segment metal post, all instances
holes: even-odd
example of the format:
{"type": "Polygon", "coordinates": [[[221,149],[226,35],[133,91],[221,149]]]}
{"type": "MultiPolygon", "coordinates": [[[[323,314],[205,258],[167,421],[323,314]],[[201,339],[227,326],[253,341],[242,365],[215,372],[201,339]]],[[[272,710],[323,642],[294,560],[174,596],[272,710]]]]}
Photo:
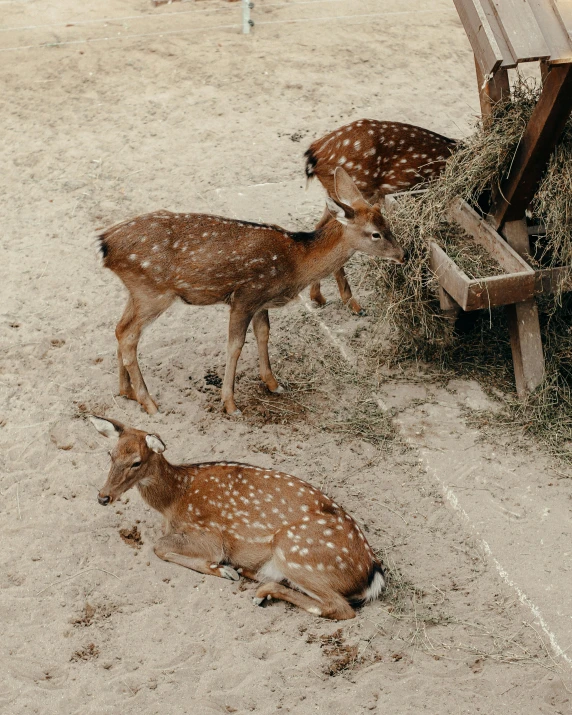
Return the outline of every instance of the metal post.
{"type": "Polygon", "coordinates": [[[251,28],[254,24],[250,17],[250,11],[254,6],[251,0],[242,0],[243,17],[243,21],[242,25],[243,29],[243,34],[249,34],[251,28]]]}

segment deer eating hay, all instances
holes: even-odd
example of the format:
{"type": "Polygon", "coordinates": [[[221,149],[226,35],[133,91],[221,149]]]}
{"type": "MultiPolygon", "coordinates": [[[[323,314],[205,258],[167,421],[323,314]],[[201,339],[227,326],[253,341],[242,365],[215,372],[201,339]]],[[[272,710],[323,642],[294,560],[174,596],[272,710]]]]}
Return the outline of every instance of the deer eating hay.
{"type": "Polygon", "coordinates": [[[159,436],[125,426],[114,420],[92,416],[91,421],[101,435],[118,439],[111,453],[111,467],[106,483],[97,495],[100,505],[110,504],[131,487],[136,486],[144,500],[165,517],[165,534],[153,547],[158,557],[196,571],[237,581],[241,575],[260,582],[254,602],[258,605],[271,598],[287,601],[315,615],[341,620],[353,618],[356,614],[352,607],[377,598],[385,588],[384,573],[363,533],[352,517],[320,491],[305,481],[275,470],[228,462],[171,465],[163,456],[165,445],[159,436]]]}
{"type": "MultiPolygon", "coordinates": [[[[456,141],[417,126],[398,122],[387,122],[363,119],[341,127],[313,142],[305,153],[306,161],[305,169],[308,180],[316,176],[331,198],[335,190],[335,173],[338,167],[343,167],[355,182],[366,201],[373,203],[382,201],[387,194],[408,190],[419,184],[433,179],[441,173],[448,157],[457,146],[456,141]]],[[[365,314],[353,296],[342,265],[334,274],[343,303],[348,304],[355,314],[365,314]]],[[[319,281],[313,281],[309,295],[317,305],[324,305],[326,301],[321,292],[319,281]]],[[[317,225],[317,230],[330,220],[326,211],[317,225]]]]}
{"type": "Polygon", "coordinates": [[[268,309],[282,306],[296,298],[305,287],[339,269],[357,250],[398,263],[404,263],[404,252],[394,239],[378,206],[367,203],[344,169],[337,168],[334,179],[333,198],[327,197],[328,215],[333,219],[312,232],[291,232],[274,225],[259,224],[202,214],[177,214],[165,211],[143,215],[110,228],[99,236],[104,265],[120,278],[129,291],[127,306],[117,328],[120,394],[138,401],[150,415],[158,410],[147,389],[137,361],[137,347],[143,329],[165,311],[177,297],[189,304],[205,306],[217,303],[228,303],[230,311],[226,369],[222,389],[222,400],[227,414],[240,415],[234,399],[234,383],[237,364],[251,321],[258,345],[261,377],[271,392],[279,393],[283,390],[272,373],[268,352],[269,325],[268,309]]]}

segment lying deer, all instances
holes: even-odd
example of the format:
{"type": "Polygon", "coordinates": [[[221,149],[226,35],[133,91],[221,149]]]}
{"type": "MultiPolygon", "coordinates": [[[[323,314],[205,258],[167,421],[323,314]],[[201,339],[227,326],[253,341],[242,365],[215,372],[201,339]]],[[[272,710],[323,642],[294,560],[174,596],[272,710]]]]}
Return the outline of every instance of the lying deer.
{"type": "Polygon", "coordinates": [[[202,573],[238,581],[240,575],[262,582],[256,592],[255,604],[260,605],[267,599],[280,599],[300,607],[315,615],[341,620],[355,617],[352,606],[376,599],[385,588],[384,573],[363,533],[350,515],[320,491],[305,481],[276,470],[225,462],[172,465],[163,456],[165,445],[158,435],[127,427],[116,421],[93,416],[90,420],[102,435],[118,439],[111,453],[111,468],[106,482],[98,496],[99,504],[108,505],[133,486],[137,487],[143,499],[165,517],[165,535],[155,544],[154,551],[158,557],[202,573]]]}
{"type": "MultiPolygon", "coordinates": [[[[356,121],[337,129],[314,142],[305,153],[306,161],[305,169],[308,180],[317,177],[330,197],[335,189],[334,173],[341,165],[353,179],[366,201],[373,203],[382,201],[387,194],[411,189],[417,184],[433,179],[443,171],[446,161],[457,145],[456,141],[416,126],[397,122],[384,122],[364,119],[356,121]]],[[[334,273],[343,303],[348,304],[354,313],[364,314],[358,302],[353,297],[344,269],[341,267],[334,273]]],[[[326,301],[321,292],[319,280],[311,284],[310,297],[318,305],[324,305],[326,301]]],[[[331,218],[325,212],[315,229],[319,230],[331,218]]]]}
{"type": "Polygon", "coordinates": [[[229,332],[226,367],[222,390],[222,400],[227,414],[240,415],[234,399],[234,387],[236,367],[251,320],[258,345],[261,377],[271,392],[279,393],[283,391],[272,373],[268,353],[269,324],[268,309],[282,306],[296,298],[305,287],[339,269],[357,250],[401,264],[404,260],[404,252],[394,239],[378,206],[367,203],[346,172],[338,167],[334,177],[333,197],[327,197],[328,215],[334,219],[312,232],[290,232],[273,225],[258,224],[201,214],[177,214],[165,211],[143,215],[110,228],[99,236],[105,266],[120,278],[130,292],[127,305],[117,328],[120,394],[138,401],[150,415],[158,409],[148,392],[137,361],[137,347],[143,328],[157,318],[178,298],[189,304],[205,306],[217,303],[227,303],[230,307],[229,332]]]}

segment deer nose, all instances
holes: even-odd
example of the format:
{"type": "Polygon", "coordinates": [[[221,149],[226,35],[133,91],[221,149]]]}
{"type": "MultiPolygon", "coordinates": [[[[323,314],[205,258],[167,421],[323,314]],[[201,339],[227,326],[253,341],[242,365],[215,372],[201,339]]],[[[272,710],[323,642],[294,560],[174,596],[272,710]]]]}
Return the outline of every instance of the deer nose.
{"type": "Polygon", "coordinates": [[[108,496],[99,496],[98,494],[98,502],[102,505],[107,505],[110,501],[110,497],[108,496]]]}

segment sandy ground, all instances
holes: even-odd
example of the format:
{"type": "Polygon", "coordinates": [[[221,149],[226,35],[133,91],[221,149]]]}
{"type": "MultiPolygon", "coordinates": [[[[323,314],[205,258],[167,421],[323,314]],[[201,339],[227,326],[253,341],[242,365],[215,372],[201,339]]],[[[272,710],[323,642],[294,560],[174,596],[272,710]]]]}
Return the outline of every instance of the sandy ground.
{"type": "MultiPolygon", "coordinates": [[[[204,375],[223,372],[227,309],[175,306],[150,329],[141,344],[141,366],[162,411],[151,419],[136,404],[117,397],[114,326],[123,308],[124,292],[114,275],[102,270],[94,239],[97,227],[155,208],[203,211],[309,229],[323,211],[320,187],[304,192],[302,153],[311,140],[342,123],[365,116],[413,122],[455,137],[467,133],[478,106],[469,46],[450,0],[328,0],[312,2],[256,2],[254,34],[241,36],[239,6],[211,0],[152,9],[146,0],[105,0],[80,5],[70,0],[1,0],[0,47],[2,148],[1,393],[0,711],[7,713],[300,713],[570,713],[570,537],[572,530],[567,474],[517,435],[486,438],[464,417],[495,408],[477,384],[459,380],[441,386],[410,370],[385,381],[375,399],[396,410],[402,445],[386,451],[327,428],[355,408],[356,385],[329,381],[319,360],[353,358],[346,342],[369,322],[349,315],[339,302],[333,281],[324,285],[330,303],[320,312],[308,310],[307,299],[274,313],[271,352],[278,374],[290,382],[291,392],[278,403],[258,386],[254,344],[249,336],[240,364],[237,397],[245,418],[233,421],[220,414],[218,388],[208,385],[204,375]],[[95,498],[108,470],[107,444],[82,417],[87,411],[109,416],[162,435],[172,461],[231,459],[288,470],[326,490],[361,522],[394,575],[388,598],[365,607],[353,622],[334,624],[277,602],[263,609],[251,605],[252,585],[217,580],[157,560],[152,551],[161,521],[133,491],[112,508],[101,509],[95,498]],[[118,532],[135,527],[141,537],[134,543],[118,532]]],[[[366,305],[376,298],[357,291],[366,305]]]]}

